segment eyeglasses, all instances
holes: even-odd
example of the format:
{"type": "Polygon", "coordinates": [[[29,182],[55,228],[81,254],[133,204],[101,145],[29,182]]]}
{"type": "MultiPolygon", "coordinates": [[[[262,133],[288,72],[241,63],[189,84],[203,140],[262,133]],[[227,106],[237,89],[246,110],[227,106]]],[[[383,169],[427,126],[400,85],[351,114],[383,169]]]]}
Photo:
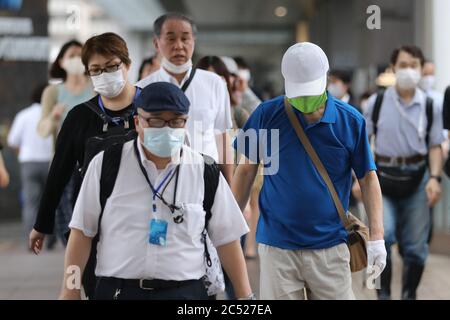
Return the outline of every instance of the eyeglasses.
{"type": "Polygon", "coordinates": [[[111,73],[115,72],[119,70],[123,63],[124,62],[120,62],[120,63],[115,65],[104,67],[106,68],[96,68],[89,70],[88,71],[89,76],[98,76],[105,72],[107,73],[111,73]]]}
{"type": "Polygon", "coordinates": [[[146,122],[149,127],[156,128],[162,128],[166,126],[166,124],[168,124],[170,128],[182,128],[186,125],[187,119],[183,118],[175,118],[167,121],[163,119],[159,118],[150,118],[146,119],[141,116],[139,116],[142,120],[146,122]]]}

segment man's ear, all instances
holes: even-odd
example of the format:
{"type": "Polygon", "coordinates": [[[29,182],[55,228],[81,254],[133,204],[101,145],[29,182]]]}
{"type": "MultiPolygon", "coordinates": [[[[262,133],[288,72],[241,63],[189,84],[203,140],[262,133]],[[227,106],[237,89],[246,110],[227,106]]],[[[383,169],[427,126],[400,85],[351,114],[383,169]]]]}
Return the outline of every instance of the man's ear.
{"type": "Polygon", "coordinates": [[[134,122],[136,130],[140,129],[139,128],[139,119],[138,115],[135,115],[134,118],[134,122]]]}
{"type": "Polygon", "coordinates": [[[157,37],[155,37],[157,36],[153,37],[153,44],[157,52],[159,52],[159,46],[157,37]]]}

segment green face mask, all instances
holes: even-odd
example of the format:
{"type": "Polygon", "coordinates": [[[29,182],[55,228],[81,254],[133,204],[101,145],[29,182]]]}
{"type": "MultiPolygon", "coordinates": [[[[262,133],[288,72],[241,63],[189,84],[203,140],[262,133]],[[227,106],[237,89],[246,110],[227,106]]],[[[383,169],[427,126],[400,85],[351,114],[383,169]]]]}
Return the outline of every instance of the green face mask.
{"type": "Polygon", "coordinates": [[[324,105],[327,100],[327,95],[326,90],[322,95],[318,96],[312,96],[300,97],[288,99],[288,100],[290,104],[301,112],[307,114],[312,113],[316,111],[323,105],[324,105]]]}

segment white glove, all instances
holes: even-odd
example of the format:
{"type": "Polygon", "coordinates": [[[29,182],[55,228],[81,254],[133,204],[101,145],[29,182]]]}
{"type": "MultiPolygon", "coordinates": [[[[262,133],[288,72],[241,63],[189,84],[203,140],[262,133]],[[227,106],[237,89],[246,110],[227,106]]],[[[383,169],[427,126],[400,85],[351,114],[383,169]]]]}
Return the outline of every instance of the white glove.
{"type": "Polygon", "coordinates": [[[382,273],[386,265],[387,254],[385,246],[385,240],[378,240],[376,241],[368,241],[367,245],[367,249],[368,263],[367,273],[373,273],[373,270],[377,271],[378,275],[382,273]]]}

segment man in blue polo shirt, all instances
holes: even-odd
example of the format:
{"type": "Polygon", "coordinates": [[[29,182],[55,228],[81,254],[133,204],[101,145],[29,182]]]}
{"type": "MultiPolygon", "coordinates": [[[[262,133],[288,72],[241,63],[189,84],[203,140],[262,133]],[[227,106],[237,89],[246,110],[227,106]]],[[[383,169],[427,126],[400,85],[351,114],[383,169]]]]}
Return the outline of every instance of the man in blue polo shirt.
{"type": "MultiPolygon", "coordinates": [[[[281,96],[260,105],[252,115],[234,142],[235,149],[244,156],[237,167],[233,184],[233,192],[241,208],[245,208],[253,181],[257,172],[257,164],[263,162],[265,169],[264,184],[260,194],[260,217],[257,233],[261,266],[260,287],[262,299],[303,299],[306,287],[309,299],[355,299],[351,287],[350,255],[347,245],[347,235],[327,187],[297,136],[285,111],[285,97],[281,96]]],[[[368,244],[368,262],[371,267],[377,265],[381,270],[385,267],[386,253],[383,239],[382,206],[381,193],[366,131],[364,118],[351,106],[334,98],[326,92],[328,60],[321,48],[311,43],[298,43],[290,48],[283,57],[282,72],[285,79],[286,96],[312,144],[330,175],[344,208],[348,209],[353,169],[361,186],[364,202],[369,218],[371,239],[368,244]]]]}

